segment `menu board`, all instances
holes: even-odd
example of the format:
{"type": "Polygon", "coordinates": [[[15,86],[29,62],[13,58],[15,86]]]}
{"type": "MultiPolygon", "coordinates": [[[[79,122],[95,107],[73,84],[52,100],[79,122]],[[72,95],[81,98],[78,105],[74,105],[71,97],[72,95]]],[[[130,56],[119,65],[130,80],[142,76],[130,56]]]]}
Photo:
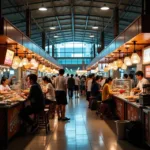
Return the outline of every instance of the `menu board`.
{"type": "Polygon", "coordinates": [[[143,64],[150,64],[150,46],[146,48],[143,50],[143,64]]]}
{"type": "Polygon", "coordinates": [[[14,52],[8,49],[7,49],[4,62],[5,65],[12,65],[13,58],[14,56],[14,52]]]}
{"type": "Polygon", "coordinates": [[[146,78],[150,78],[150,65],[146,65],[148,66],[145,66],[145,76],[146,78]]]}

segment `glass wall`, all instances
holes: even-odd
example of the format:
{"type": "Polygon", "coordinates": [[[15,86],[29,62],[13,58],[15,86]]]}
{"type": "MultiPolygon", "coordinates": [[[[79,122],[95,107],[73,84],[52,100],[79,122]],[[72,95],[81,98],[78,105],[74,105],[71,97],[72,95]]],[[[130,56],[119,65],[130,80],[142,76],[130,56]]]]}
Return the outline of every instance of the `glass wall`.
{"type": "Polygon", "coordinates": [[[92,50],[92,44],[77,42],[66,42],[68,43],[63,43],[55,45],[54,57],[60,64],[64,65],[71,64],[75,65],[76,64],[89,64],[91,60],[92,58],[93,60],[94,55],[91,50],[92,50]]]}

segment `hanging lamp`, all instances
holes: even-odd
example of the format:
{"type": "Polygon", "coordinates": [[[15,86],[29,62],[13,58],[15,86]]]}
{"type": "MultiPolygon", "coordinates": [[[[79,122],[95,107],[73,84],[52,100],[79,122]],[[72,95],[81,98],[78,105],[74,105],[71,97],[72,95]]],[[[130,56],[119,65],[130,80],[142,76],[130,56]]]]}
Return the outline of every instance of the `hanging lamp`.
{"type": "Polygon", "coordinates": [[[121,68],[123,63],[120,57],[120,54],[121,50],[117,50],[119,51],[119,59],[117,60],[117,64],[118,68],[121,68]]]}
{"type": "Polygon", "coordinates": [[[28,64],[29,62],[29,61],[26,57],[26,53],[25,51],[24,58],[22,59],[22,63],[24,66],[28,64]]]}
{"type": "Polygon", "coordinates": [[[13,60],[13,66],[16,66],[18,68],[21,61],[21,60],[18,55],[18,49],[16,45],[16,52],[15,56],[13,60]]]}
{"type": "Polygon", "coordinates": [[[118,69],[117,62],[118,61],[114,61],[113,64],[113,70],[117,70],[118,69]]]}
{"type": "Polygon", "coordinates": [[[44,0],[42,0],[42,4],[40,8],[37,10],[42,11],[47,11],[47,8],[44,6],[43,1],[44,0]]]}
{"type": "Polygon", "coordinates": [[[124,64],[127,66],[131,66],[132,64],[132,62],[129,56],[128,55],[128,47],[126,47],[127,53],[127,55],[124,59],[124,64]]]}
{"type": "Polygon", "coordinates": [[[105,3],[100,9],[105,11],[110,9],[105,3]]]}
{"type": "Polygon", "coordinates": [[[133,41],[134,45],[134,51],[132,55],[131,56],[131,60],[133,64],[137,64],[140,63],[141,59],[137,53],[135,48],[136,42],[137,41],[133,41]]]}

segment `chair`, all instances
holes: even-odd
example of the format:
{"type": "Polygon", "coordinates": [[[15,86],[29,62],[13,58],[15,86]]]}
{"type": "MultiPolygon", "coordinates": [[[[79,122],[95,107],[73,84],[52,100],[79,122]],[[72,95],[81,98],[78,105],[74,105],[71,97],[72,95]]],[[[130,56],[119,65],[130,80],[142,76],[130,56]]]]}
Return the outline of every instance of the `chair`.
{"type": "Polygon", "coordinates": [[[46,134],[50,131],[49,118],[49,109],[47,108],[46,107],[43,111],[38,114],[38,128],[45,128],[46,132],[46,134]]]}

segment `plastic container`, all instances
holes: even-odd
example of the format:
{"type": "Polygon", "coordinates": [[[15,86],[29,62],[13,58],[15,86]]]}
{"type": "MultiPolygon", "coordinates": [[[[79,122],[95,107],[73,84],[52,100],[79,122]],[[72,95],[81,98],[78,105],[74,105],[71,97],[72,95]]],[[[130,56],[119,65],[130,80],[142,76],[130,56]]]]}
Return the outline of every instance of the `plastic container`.
{"type": "Polygon", "coordinates": [[[119,120],[115,121],[116,124],[116,128],[118,140],[122,140],[125,139],[125,128],[126,124],[127,124],[131,121],[125,120],[119,120]]]}

